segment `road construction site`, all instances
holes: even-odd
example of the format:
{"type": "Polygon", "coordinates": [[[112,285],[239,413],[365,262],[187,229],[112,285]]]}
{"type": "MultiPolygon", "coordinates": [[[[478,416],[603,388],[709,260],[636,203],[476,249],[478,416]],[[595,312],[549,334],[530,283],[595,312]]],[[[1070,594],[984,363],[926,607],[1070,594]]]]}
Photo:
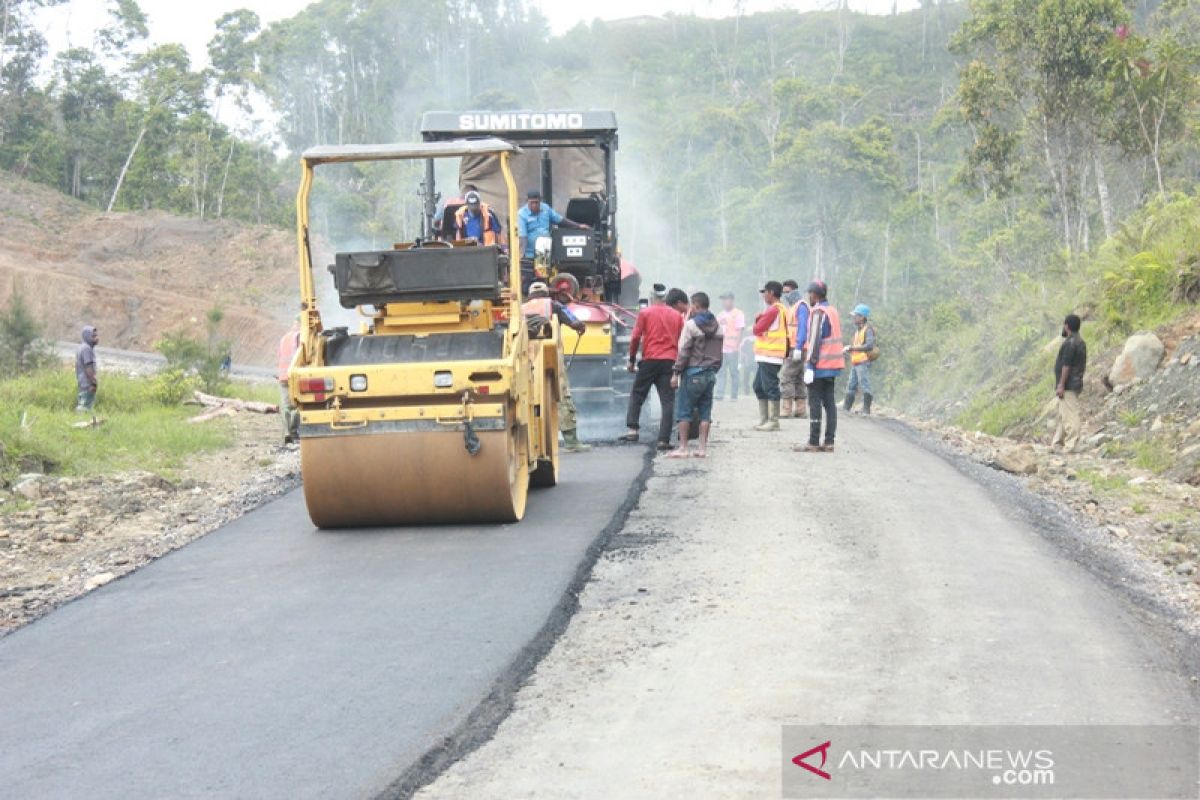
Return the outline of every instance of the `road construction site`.
{"type": "Polygon", "coordinates": [[[425,798],[779,796],[779,727],[788,722],[1161,723],[1197,720],[1196,650],[1168,609],[1154,602],[1138,564],[1095,546],[1080,520],[1024,491],[1017,479],[936,450],[919,435],[884,420],[846,419],[835,455],[794,453],[803,422],[788,420],[782,433],[753,433],[753,401],[720,404],[708,459],[667,460],[641,446],[605,447],[564,458],[559,487],[531,492],[526,519],[514,525],[319,531],[309,522],[298,490],[0,639],[0,770],[13,797],[421,797],[425,798]]]}

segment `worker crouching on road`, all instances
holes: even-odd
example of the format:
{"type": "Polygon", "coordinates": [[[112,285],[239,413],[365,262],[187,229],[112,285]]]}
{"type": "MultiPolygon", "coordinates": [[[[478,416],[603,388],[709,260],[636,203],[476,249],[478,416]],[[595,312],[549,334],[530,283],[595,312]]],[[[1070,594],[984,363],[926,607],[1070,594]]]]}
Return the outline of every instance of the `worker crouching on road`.
{"type": "Polygon", "coordinates": [[[870,375],[871,363],[878,355],[876,335],[873,325],[869,322],[870,308],[864,304],[857,304],[852,313],[856,329],[851,345],[845,347],[844,352],[850,356],[851,365],[849,382],[844,403],[845,411],[851,412],[855,403],[857,391],[860,387],[863,395],[863,413],[870,416],[873,397],[870,375]]]}
{"type": "Polygon", "coordinates": [[[833,452],[837,425],[837,405],[835,393],[835,380],[845,366],[844,348],[839,313],[827,300],[827,285],[821,281],[813,281],[807,288],[811,308],[808,329],[805,380],[808,385],[810,428],[808,445],[793,449],[811,452],[833,452]],[[824,442],[820,439],[823,415],[825,420],[824,442]]]}
{"type": "Polygon", "coordinates": [[[685,325],[679,341],[678,355],[674,365],[671,385],[676,391],[675,417],[678,421],[679,446],[667,457],[684,459],[690,455],[688,447],[691,420],[694,412],[699,416],[697,457],[705,458],[711,422],[711,414],[717,375],[723,361],[723,336],[720,323],[710,310],[710,300],[705,292],[696,292],[691,297],[691,314],[685,325]]]}
{"type": "Polygon", "coordinates": [[[1074,452],[1078,445],[1082,428],[1079,397],[1083,387],[1083,378],[1086,370],[1087,352],[1086,344],[1080,335],[1081,318],[1071,313],[1065,318],[1061,332],[1064,340],[1059,349],[1055,364],[1056,395],[1058,399],[1058,421],[1051,445],[1056,448],[1062,446],[1068,452],[1074,452]]]}
{"type": "Polygon", "coordinates": [[[661,450],[669,450],[675,400],[675,393],[671,379],[688,306],[688,296],[679,288],[672,288],[667,293],[662,304],[651,305],[640,311],[631,335],[628,370],[636,374],[629,401],[626,420],[628,431],[618,440],[629,442],[638,442],[641,410],[652,386],[657,394],[662,408],[657,448],[661,450]],[[641,362],[636,361],[640,346],[642,357],[641,362]]]}
{"type": "Polygon", "coordinates": [[[784,295],[781,299],[786,308],[791,356],[784,361],[779,373],[781,404],[780,417],[785,418],[800,418],[807,417],[807,391],[803,381],[804,363],[800,352],[806,343],[801,341],[807,328],[809,309],[805,296],[799,289],[798,283],[792,279],[783,282],[784,295]]]}
{"type": "MultiPolygon", "coordinates": [[[[531,331],[540,331],[553,317],[557,317],[562,324],[571,328],[578,334],[582,335],[586,328],[586,324],[577,319],[560,299],[551,299],[550,290],[546,283],[538,281],[531,284],[529,290],[529,298],[522,306],[522,312],[531,331]]],[[[562,397],[558,406],[560,431],[563,437],[564,449],[570,452],[588,452],[592,447],[580,441],[577,434],[577,411],[573,401],[566,369],[562,359],[560,349],[558,367],[561,377],[562,397]]]]}
{"type": "Polygon", "coordinates": [[[766,308],[756,318],[754,326],[755,345],[754,350],[757,369],[754,385],[754,391],[759,403],[760,421],[754,430],[763,431],[779,431],[780,397],[779,373],[788,356],[789,338],[787,309],[780,300],[784,288],[778,281],[768,281],[760,291],[766,308]]]}

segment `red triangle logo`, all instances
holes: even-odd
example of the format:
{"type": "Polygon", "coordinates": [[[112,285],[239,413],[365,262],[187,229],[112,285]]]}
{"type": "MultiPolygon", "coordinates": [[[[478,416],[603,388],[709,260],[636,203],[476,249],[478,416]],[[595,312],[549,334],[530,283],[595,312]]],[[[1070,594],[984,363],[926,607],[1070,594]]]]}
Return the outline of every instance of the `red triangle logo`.
{"type": "Polygon", "coordinates": [[[831,780],[831,775],[823,769],[827,760],[827,752],[831,745],[831,740],[816,746],[798,755],[792,759],[792,763],[826,780],[831,780]],[[809,764],[804,760],[820,752],[820,767],[809,764]]]}

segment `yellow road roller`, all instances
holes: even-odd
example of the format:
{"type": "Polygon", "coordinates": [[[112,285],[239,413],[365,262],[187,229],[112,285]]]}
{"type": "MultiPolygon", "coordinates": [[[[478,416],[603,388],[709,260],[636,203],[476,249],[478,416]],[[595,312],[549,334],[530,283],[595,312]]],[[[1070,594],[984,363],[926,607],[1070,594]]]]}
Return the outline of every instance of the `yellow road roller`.
{"type": "Polygon", "coordinates": [[[508,164],[520,148],[497,137],[432,143],[313,147],[302,155],[302,175],[297,201],[301,319],[300,343],[288,374],[289,393],[300,414],[298,431],[304,494],[311,520],[321,528],[437,523],[512,522],[524,517],[529,486],[553,486],[558,480],[557,402],[562,392],[561,343],[557,321],[551,320],[531,334],[522,318],[519,264],[511,262],[499,246],[419,236],[385,250],[338,252],[329,268],[341,307],[357,309],[364,319],[358,331],[323,326],[315,289],[309,231],[309,203],[315,168],[323,164],[374,161],[424,160],[431,175],[435,160],[497,156],[507,188],[507,219],[517,220],[517,192],[508,164]]]}

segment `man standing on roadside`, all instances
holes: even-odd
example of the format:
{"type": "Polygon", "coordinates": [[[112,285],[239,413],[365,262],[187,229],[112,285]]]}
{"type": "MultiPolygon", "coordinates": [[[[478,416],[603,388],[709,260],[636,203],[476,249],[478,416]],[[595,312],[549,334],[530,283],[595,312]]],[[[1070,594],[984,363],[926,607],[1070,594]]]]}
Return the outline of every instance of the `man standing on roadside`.
{"type": "Polygon", "coordinates": [[[844,403],[844,408],[848,414],[852,411],[856,398],[857,389],[861,388],[863,396],[863,414],[870,415],[873,397],[870,375],[872,353],[876,347],[876,335],[873,325],[869,322],[870,310],[869,306],[860,303],[853,310],[853,319],[856,329],[851,345],[845,346],[845,352],[850,356],[851,366],[850,378],[844,403]]]}
{"type": "Polygon", "coordinates": [[[1065,317],[1061,333],[1064,340],[1059,349],[1054,369],[1058,402],[1058,420],[1051,446],[1055,448],[1062,446],[1067,453],[1073,453],[1077,448],[1081,433],[1080,394],[1082,390],[1087,358],[1086,344],[1080,335],[1081,319],[1077,314],[1070,314],[1065,317]]]}
{"type": "Polygon", "coordinates": [[[675,417],[678,421],[679,446],[667,457],[676,458],[689,458],[688,441],[693,412],[697,413],[699,420],[697,457],[704,458],[706,454],[716,377],[723,360],[723,337],[718,319],[711,313],[709,296],[703,292],[696,292],[691,297],[691,316],[685,324],[680,340],[671,383],[676,392],[675,417]]]}
{"type": "Polygon", "coordinates": [[[779,373],[788,354],[789,334],[787,322],[787,310],[780,300],[784,288],[778,281],[768,281],[761,291],[765,308],[756,318],[754,326],[755,346],[754,350],[757,369],[754,386],[754,391],[759,403],[760,421],[754,430],[763,431],[779,431],[780,397],[779,373]]]}
{"type": "Polygon", "coordinates": [[[636,374],[629,401],[627,416],[627,433],[620,437],[621,441],[638,442],[642,407],[652,387],[656,390],[662,409],[657,448],[661,450],[670,450],[670,443],[675,395],[671,379],[688,304],[687,294],[677,288],[673,288],[667,293],[663,304],[650,306],[640,311],[631,335],[628,370],[636,374]],[[640,345],[642,361],[636,361],[640,345]]]}
{"type": "Polygon", "coordinates": [[[81,335],[82,342],[77,348],[75,360],[75,367],[77,382],[77,403],[74,411],[82,413],[89,413],[93,411],[98,385],[94,347],[99,343],[98,328],[89,325],[83,327],[81,335]]]}
{"type": "Polygon", "coordinates": [[[783,282],[784,295],[781,300],[787,309],[787,318],[792,356],[785,360],[779,374],[781,401],[781,417],[807,417],[807,391],[803,381],[804,365],[802,356],[798,351],[803,348],[806,342],[801,341],[807,328],[809,309],[804,296],[800,291],[797,281],[789,279],[783,282]]]}
{"type": "Polygon", "coordinates": [[[289,391],[288,372],[295,354],[299,346],[300,334],[299,316],[297,316],[289,330],[280,339],[277,352],[277,378],[280,388],[280,403],[279,408],[284,430],[284,444],[294,443],[298,437],[298,415],[296,407],[292,405],[289,391]]]}
{"type": "Polygon", "coordinates": [[[715,391],[717,400],[725,400],[726,390],[728,384],[732,400],[737,400],[739,392],[739,349],[746,323],[744,313],[735,306],[733,293],[721,294],[722,310],[716,318],[721,329],[723,338],[722,363],[718,376],[718,386],[715,391]]]}
{"type": "Polygon", "coordinates": [[[805,379],[809,386],[809,408],[810,428],[808,444],[802,447],[798,445],[792,449],[810,452],[833,452],[837,426],[837,405],[835,393],[835,380],[845,366],[844,348],[839,313],[827,300],[827,285],[821,281],[813,281],[807,288],[811,308],[809,321],[805,379]],[[820,438],[823,415],[825,419],[824,443],[820,438]]]}

